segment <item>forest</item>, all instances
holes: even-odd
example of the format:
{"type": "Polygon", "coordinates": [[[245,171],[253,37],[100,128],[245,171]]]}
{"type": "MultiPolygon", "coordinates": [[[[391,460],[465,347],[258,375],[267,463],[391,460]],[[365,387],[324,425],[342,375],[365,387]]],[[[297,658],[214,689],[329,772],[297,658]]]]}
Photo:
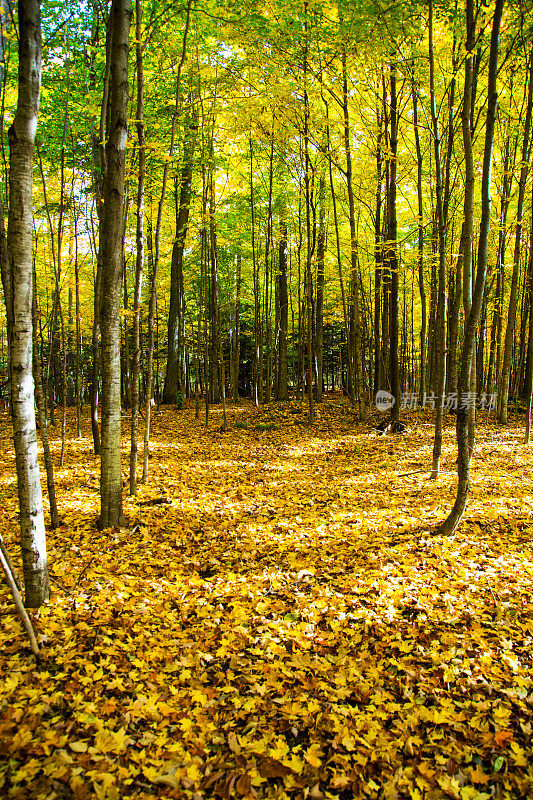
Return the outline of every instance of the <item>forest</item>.
{"type": "Polygon", "coordinates": [[[0,265],[3,293],[0,317],[0,796],[18,800],[82,800],[242,798],[521,800],[533,796],[533,456],[530,443],[533,400],[533,3],[529,0],[173,0],[0,0],[0,265]]]}

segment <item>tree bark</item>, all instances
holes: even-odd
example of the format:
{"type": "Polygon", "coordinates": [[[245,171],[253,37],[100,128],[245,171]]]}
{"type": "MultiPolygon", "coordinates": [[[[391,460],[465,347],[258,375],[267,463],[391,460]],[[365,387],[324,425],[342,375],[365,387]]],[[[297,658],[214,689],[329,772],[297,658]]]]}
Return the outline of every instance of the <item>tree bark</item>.
{"type": "Polygon", "coordinates": [[[26,607],[38,607],[48,599],[49,593],[46,548],[46,542],[36,436],[34,387],[32,375],[32,306],[33,284],[32,239],[32,164],[39,107],[41,66],[41,34],[39,0],[19,0],[19,74],[17,110],[9,132],[10,155],[9,190],[10,201],[8,223],[7,245],[12,294],[11,369],[13,428],[17,471],[22,553],[26,607]]]}
{"type": "Polygon", "coordinates": [[[153,386],[153,363],[155,324],[155,313],[160,247],[160,237],[163,207],[165,198],[169,164],[174,154],[175,135],[177,119],[180,107],[181,75],[186,56],[187,37],[189,29],[192,0],[188,0],[180,61],[178,65],[176,80],[175,101],[171,127],[171,135],[169,149],[169,157],[164,166],[161,193],[158,206],[155,235],[155,252],[151,278],[151,287],[149,303],[148,322],[147,384],[145,413],[145,427],[143,447],[143,464],[142,483],[147,483],[148,475],[151,410],[153,386]]]}
{"type": "Polygon", "coordinates": [[[51,522],[51,528],[56,529],[59,525],[59,520],[55,488],[54,474],[49,442],[46,412],[46,401],[43,390],[41,365],[39,355],[37,337],[38,314],[35,273],[33,279],[32,320],[32,334],[33,348],[32,359],[35,394],[40,436],[43,448],[43,457],[45,465],[51,522]]]}
{"type": "Polygon", "coordinates": [[[436,480],[440,473],[440,463],[442,444],[444,394],[446,382],[446,277],[445,247],[446,237],[443,202],[440,135],[435,92],[435,78],[433,36],[433,0],[429,0],[429,55],[430,77],[430,100],[436,183],[435,187],[436,201],[436,217],[438,248],[438,296],[436,333],[437,363],[436,388],[437,402],[431,478],[436,480]]]}
{"type": "Polygon", "coordinates": [[[390,277],[389,335],[390,339],[389,360],[390,390],[394,400],[391,410],[391,418],[394,422],[399,420],[400,394],[400,385],[398,355],[399,311],[399,266],[397,248],[397,214],[396,205],[397,183],[397,154],[398,120],[396,76],[396,69],[393,63],[390,68],[390,136],[389,140],[390,154],[388,191],[387,200],[387,261],[390,277]]]}
{"type": "MultiPolygon", "coordinates": [[[[351,153],[348,99],[347,65],[346,52],[343,45],[341,53],[342,66],[343,98],[342,102],[344,127],[343,134],[346,163],[346,180],[348,197],[350,236],[350,244],[351,284],[353,288],[352,297],[353,308],[352,315],[353,356],[354,362],[352,373],[355,379],[355,395],[357,399],[360,419],[364,420],[366,413],[366,406],[364,394],[362,361],[361,354],[361,333],[360,304],[357,277],[357,246],[355,212],[355,202],[353,190],[352,160],[351,153]]],[[[348,358],[350,358],[350,349],[348,345],[348,358]]]]}
{"type": "Polygon", "coordinates": [[[144,204],[146,160],[146,151],[144,121],[144,71],[142,41],[142,0],[136,0],[136,33],[137,99],[136,124],[138,143],[138,170],[137,193],[136,232],[136,257],[135,282],[133,304],[133,323],[131,381],[131,431],[129,477],[129,494],[134,496],[137,492],[138,437],[140,394],[139,388],[140,368],[140,325],[141,285],[144,262],[144,204]]]}
{"type": "Polygon", "coordinates": [[[318,403],[323,402],[323,372],[324,352],[323,315],[324,293],[324,272],[326,237],[325,196],[325,177],[322,173],[319,180],[318,201],[318,222],[317,245],[317,259],[315,329],[316,385],[316,398],[318,403]]]}
{"type": "Polygon", "coordinates": [[[418,124],[418,98],[417,89],[413,81],[412,89],[413,111],[413,122],[415,137],[415,144],[417,156],[417,185],[418,219],[417,259],[418,265],[418,284],[421,307],[420,352],[420,399],[423,403],[426,390],[426,346],[427,324],[427,303],[424,274],[424,253],[423,194],[423,163],[418,124]]]}
{"type": "Polygon", "coordinates": [[[518,188],[513,266],[511,285],[504,345],[502,370],[499,396],[498,401],[498,419],[501,424],[507,424],[507,411],[512,352],[516,321],[516,314],[518,302],[518,284],[520,253],[522,233],[524,196],[529,169],[530,137],[531,121],[533,106],[533,49],[530,54],[528,70],[529,76],[529,86],[522,148],[521,165],[518,188]]]}
{"type": "Polygon", "coordinates": [[[163,403],[172,404],[176,403],[178,392],[183,392],[182,381],[179,374],[180,348],[183,302],[183,259],[188,226],[191,194],[194,153],[198,129],[198,121],[193,99],[192,101],[191,117],[188,127],[188,132],[183,149],[183,160],[180,179],[180,192],[174,244],[172,252],[169,312],[167,334],[167,363],[165,381],[163,392],[163,403]]]}
{"type": "Polygon", "coordinates": [[[99,524],[101,529],[120,525],[122,521],[120,339],[119,322],[124,254],[123,249],[123,235],[125,160],[127,136],[129,30],[131,19],[131,0],[113,0],[110,13],[111,56],[109,125],[106,153],[107,166],[105,175],[102,244],[102,295],[100,323],[102,350],[102,369],[101,480],[100,487],[101,509],[99,524]]]}
{"type": "Polygon", "coordinates": [[[284,401],[289,400],[288,381],[288,354],[287,350],[288,328],[288,296],[287,273],[287,235],[286,212],[284,201],[280,205],[279,234],[278,257],[278,263],[279,319],[278,354],[277,399],[284,401]]]}
{"type": "MultiPolygon", "coordinates": [[[[499,49],[499,36],[504,0],[496,0],[491,37],[487,95],[488,97],[485,136],[481,196],[482,210],[478,243],[476,280],[470,311],[466,320],[458,386],[460,406],[457,413],[458,481],[456,498],[452,511],[439,528],[440,533],[449,534],[454,532],[461,520],[465,510],[469,493],[471,446],[469,434],[469,406],[464,402],[471,387],[471,379],[476,330],[480,314],[487,271],[487,254],[491,208],[490,184],[491,180],[494,133],[498,97],[496,85],[499,49]]],[[[473,0],[466,0],[467,8],[467,23],[473,19],[473,0]]]]}

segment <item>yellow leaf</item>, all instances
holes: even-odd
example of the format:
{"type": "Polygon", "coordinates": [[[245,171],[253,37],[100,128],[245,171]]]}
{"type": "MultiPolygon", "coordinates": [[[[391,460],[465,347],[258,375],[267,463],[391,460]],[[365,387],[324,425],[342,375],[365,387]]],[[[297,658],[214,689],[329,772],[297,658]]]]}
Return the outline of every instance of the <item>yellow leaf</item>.
{"type": "Polygon", "coordinates": [[[119,731],[115,731],[104,728],[102,730],[98,731],[95,737],[95,746],[101,753],[119,753],[126,749],[127,744],[131,741],[122,727],[119,731]]]}
{"type": "Polygon", "coordinates": [[[313,767],[317,768],[321,766],[321,759],[317,756],[323,752],[313,744],[306,752],[304,756],[306,761],[313,767]]]}
{"type": "Polygon", "coordinates": [[[180,787],[180,782],[173,774],[156,775],[151,781],[156,784],[163,785],[176,789],[180,787]]]}
{"type": "Polygon", "coordinates": [[[88,746],[87,742],[79,741],[70,742],[68,746],[74,752],[79,753],[83,753],[87,752],[88,746]]]}

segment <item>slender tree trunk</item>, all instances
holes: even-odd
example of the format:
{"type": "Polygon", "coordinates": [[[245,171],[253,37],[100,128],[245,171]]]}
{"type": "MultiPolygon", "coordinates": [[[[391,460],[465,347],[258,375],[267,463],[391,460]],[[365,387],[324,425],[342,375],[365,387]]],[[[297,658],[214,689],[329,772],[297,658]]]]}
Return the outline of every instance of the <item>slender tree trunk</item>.
{"type": "MultiPolygon", "coordinates": [[[[474,227],[474,189],[475,183],[473,141],[473,106],[475,99],[477,72],[473,51],[475,44],[475,30],[474,7],[472,0],[466,0],[466,23],[467,29],[464,89],[461,119],[465,167],[464,211],[460,245],[462,261],[462,292],[465,329],[471,313],[473,292],[473,249],[474,227]]],[[[474,444],[475,408],[474,403],[469,403],[466,409],[466,429],[470,459],[474,444]]],[[[475,369],[474,363],[475,353],[475,330],[474,328],[471,361],[469,368],[470,382],[468,387],[463,386],[463,391],[474,391],[475,369]]],[[[465,345],[463,333],[463,352],[465,345]]]]}
{"type": "Polygon", "coordinates": [[[109,125],[106,147],[106,172],[105,176],[102,243],[102,296],[100,322],[102,350],[102,407],[100,489],[101,509],[99,523],[101,529],[118,526],[122,523],[121,430],[120,328],[120,313],[123,265],[124,261],[123,237],[125,164],[127,136],[129,31],[131,19],[131,0],[113,0],[110,13],[111,57],[109,125]]]}
{"type": "Polygon", "coordinates": [[[249,143],[250,153],[250,190],[251,224],[252,262],[253,278],[254,300],[254,345],[253,368],[253,400],[256,407],[259,405],[259,399],[260,371],[259,372],[260,359],[259,355],[261,347],[260,338],[260,325],[259,286],[256,250],[255,223],[255,208],[252,137],[250,133],[249,143]]]}
{"type": "Polygon", "coordinates": [[[361,327],[359,294],[356,277],[357,273],[357,246],[355,212],[355,200],[353,190],[353,182],[348,99],[347,66],[346,52],[343,45],[341,53],[343,89],[343,113],[344,129],[343,133],[346,162],[346,177],[349,211],[351,272],[352,278],[351,283],[354,288],[352,298],[353,310],[354,369],[355,385],[355,393],[357,397],[360,419],[364,419],[366,414],[366,406],[364,394],[362,362],[361,353],[361,327]]]}
{"type": "Polygon", "coordinates": [[[179,392],[184,393],[179,369],[181,332],[183,324],[183,261],[190,209],[194,153],[198,130],[198,120],[194,100],[191,99],[191,116],[188,127],[188,132],[183,149],[183,161],[181,171],[179,205],[176,223],[176,232],[172,254],[169,313],[167,335],[167,363],[165,381],[163,392],[163,402],[167,404],[175,404],[179,392]]]}
{"type": "Polygon", "coordinates": [[[186,56],[187,37],[189,29],[192,0],[188,0],[186,11],[186,17],[182,43],[181,56],[177,72],[174,111],[172,118],[169,157],[164,166],[161,193],[158,208],[155,234],[154,261],[152,269],[148,316],[147,384],[145,414],[145,425],[143,449],[143,464],[142,483],[147,483],[149,468],[149,450],[152,396],[154,379],[153,372],[153,362],[155,331],[155,312],[160,246],[160,237],[163,206],[165,198],[169,164],[174,154],[175,134],[180,105],[181,75],[186,56]]]}
{"type": "Polygon", "coordinates": [[[49,593],[45,534],[36,435],[34,389],[32,374],[32,304],[33,282],[32,243],[32,164],[39,105],[41,68],[41,33],[39,0],[19,0],[19,67],[17,111],[9,132],[10,153],[9,158],[9,208],[7,246],[12,293],[11,368],[13,434],[15,447],[21,534],[21,543],[25,590],[25,603],[27,607],[38,607],[48,599],[49,593]]]}
{"type": "Polygon", "coordinates": [[[431,479],[437,479],[440,473],[440,463],[442,443],[444,395],[446,379],[446,280],[445,223],[444,219],[440,135],[435,92],[435,78],[433,36],[433,0],[429,0],[429,54],[430,76],[430,99],[436,183],[435,189],[436,197],[436,219],[438,242],[438,304],[436,333],[437,357],[436,393],[437,401],[431,479]]]}
{"type": "Polygon", "coordinates": [[[390,276],[390,304],[389,308],[390,320],[389,327],[390,345],[389,356],[390,390],[394,400],[391,410],[391,418],[394,422],[399,420],[400,395],[400,385],[398,355],[399,273],[399,265],[397,247],[397,215],[396,204],[397,182],[397,154],[398,120],[396,76],[396,68],[393,63],[390,68],[390,136],[389,140],[390,154],[387,206],[388,216],[387,237],[388,241],[387,260],[390,276]]]}
{"type": "MultiPolygon", "coordinates": [[[[530,286],[529,299],[528,354],[527,360],[526,379],[526,395],[528,405],[526,419],[525,436],[525,444],[529,445],[531,441],[531,432],[533,399],[533,293],[530,286]]],[[[533,216],[532,216],[530,232],[529,255],[528,273],[533,275],[533,216]]],[[[533,189],[532,191],[532,202],[533,200],[533,189]]]]}
{"type": "Polygon", "coordinates": [[[528,73],[529,77],[529,85],[521,159],[521,166],[518,187],[513,267],[505,336],[501,380],[498,401],[498,419],[501,424],[507,424],[507,411],[512,352],[516,321],[516,314],[518,302],[518,285],[520,253],[522,234],[524,198],[527,178],[529,170],[530,134],[533,105],[533,49],[529,57],[528,73]]]}
{"type": "MultiPolygon", "coordinates": [[[[349,325],[346,298],[342,266],[341,250],[337,208],[336,197],[333,179],[332,162],[330,151],[329,111],[328,105],[324,100],[328,122],[326,126],[326,135],[329,158],[328,157],[329,185],[332,201],[336,246],[336,254],[343,313],[344,331],[345,339],[348,347],[349,331],[349,325]]],[[[355,401],[352,371],[352,364],[348,357],[347,364],[347,378],[348,394],[351,404],[354,405],[355,401]]],[[[342,368],[341,370],[341,389],[342,387],[342,368]]]]}
{"type": "Polygon", "coordinates": [[[427,302],[424,273],[424,228],[423,219],[424,215],[423,196],[423,163],[418,122],[418,97],[417,90],[413,81],[412,89],[413,111],[413,122],[415,137],[415,144],[417,156],[417,190],[418,212],[418,239],[417,243],[418,275],[418,286],[420,298],[421,310],[420,349],[420,390],[419,395],[422,403],[426,392],[426,347],[427,325],[427,302]]]}
{"type": "Polygon", "coordinates": [[[277,400],[287,401],[289,397],[288,386],[288,354],[287,350],[288,328],[288,295],[287,272],[287,238],[286,209],[283,201],[280,205],[278,262],[279,318],[278,363],[277,400]]]}
{"type": "MultiPolygon", "coordinates": [[[[488,96],[481,194],[482,207],[478,246],[476,279],[470,312],[466,320],[458,386],[460,405],[457,415],[458,479],[456,499],[452,510],[439,529],[440,533],[449,534],[455,531],[465,511],[469,492],[471,448],[469,433],[469,406],[464,402],[471,387],[471,379],[476,330],[480,314],[487,271],[487,255],[491,207],[490,183],[491,179],[494,132],[498,98],[496,85],[499,48],[499,34],[504,0],[496,0],[492,29],[490,50],[487,97],[488,96]]],[[[467,26],[472,32],[472,27],[469,23],[473,20],[473,0],[467,0],[467,26]]],[[[472,50],[469,46],[472,40],[467,38],[467,50],[472,50]]]]}
{"type": "Polygon", "coordinates": [[[75,386],[76,404],[77,437],[81,439],[81,421],[82,389],[80,385],[81,361],[81,320],[80,297],[79,263],[77,225],[77,216],[73,190],[73,211],[74,233],[74,244],[75,248],[74,259],[75,289],[76,338],[75,386]]]}
{"type": "Polygon", "coordinates": [[[383,250],[382,222],[383,160],[382,146],[383,130],[383,118],[381,113],[378,109],[378,132],[376,154],[376,193],[374,227],[374,324],[373,328],[374,348],[374,394],[382,388],[381,355],[381,314],[382,292],[383,250]]]}
{"type": "Polygon", "coordinates": [[[135,280],[133,303],[133,323],[131,381],[131,431],[129,481],[129,489],[130,495],[135,495],[137,491],[138,430],[139,424],[139,409],[140,399],[139,395],[140,359],[140,326],[141,286],[144,263],[144,210],[146,153],[144,120],[144,73],[142,39],[142,0],[136,0],[136,33],[137,99],[136,124],[138,143],[138,171],[137,194],[136,231],[136,257],[135,280]]]}
{"type": "Polygon", "coordinates": [[[315,334],[316,366],[317,379],[316,398],[318,403],[323,402],[323,373],[324,351],[323,315],[324,293],[324,271],[326,236],[325,197],[325,176],[321,174],[319,183],[318,200],[318,213],[317,256],[316,299],[316,315],[315,334]]]}
{"type": "MultiPolygon", "coordinates": [[[[11,358],[10,351],[13,322],[12,318],[13,310],[12,281],[7,250],[7,239],[5,227],[4,204],[0,191],[0,272],[3,290],[3,295],[6,312],[7,365],[7,394],[11,397],[11,387],[10,368],[11,358]]],[[[2,100],[4,101],[5,93],[6,36],[11,26],[11,17],[9,0],[0,0],[0,8],[2,12],[2,26],[0,32],[0,86],[3,87],[2,100]]],[[[4,102],[3,102],[0,111],[0,129],[4,131],[4,102]]],[[[5,155],[2,147],[2,154],[5,167],[5,155]]],[[[8,188],[7,174],[4,188],[8,188]]]]}
{"type": "Polygon", "coordinates": [[[306,39],[303,74],[304,86],[304,175],[306,222],[306,262],[305,273],[306,295],[305,299],[306,305],[307,384],[309,411],[309,425],[314,425],[313,361],[313,293],[312,262],[314,245],[311,222],[311,166],[309,154],[309,103],[307,87],[307,61],[308,57],[307,50],[308,46],[307,33],[307,0],[304,4],[306,13],[305,22],[306,39]]]}
{"type": "MultiPolygon", "coordinates": [[[[99,226],[96,274],[94,284],[91,378],[90,388],[91,420],[94,454],[97,456],[101,454],[101,443],[98,416],[99,390],[99,351],[101,311],[102,299],[102,272],[104,217],[104,187],[106,178],[107,158],[105,144],[107,136],[106,123],[108,112],[109,88],[111,69],[111,54],[112,38],[110,28],[112,18],[110,14],[107,19],[106,40],[106,64],[103,83],[102,100],[100,110],[99,128],[97,133],[93,131],[92,141],[93,173],[95,186],[96,206],[99,226]]],[[[98,19],[94,25],[93,46],[98,46],[98,35],[99,27],[98,19]]],[[[91,76],[91,83],[95,85],[96,79],[93,65],[91,76]]],[[[96,9],[95,3],[92,9],[96,9]]]]}
{"type": "Polygon", "coordinates": [[[38,314],[35,273],[33,277],[32,320],[32,342],[33,346],[32,361],[36,403],[40,437],[42,442],[47,484],[52,529],[56,529],[59,525],[59,520],[55,488],[53,466],[49,444],[46,411],[46,401],[43,390],[41,366],[40,362],[37,337],[38,323],[38,314]]]}
{"type": "Polygon", "coordinates": [[[61,350],[61,382],[62,388],[61,392],[62,400],[61,431],[61,447],[59,468],[62,469],[64,465],[66,442],[67,379],[67,353],[65,331],[65,323],[61,297],[62,252],[64,207],[65,197],[65,149],[68,130],[69,118],[70,74],[69,64],[67,62],[66,90],[65,109],[60,157],[60,200],[57,239],[57,284],[56,289],[58,301],[58,307],[60,322],[61,350]]]}
{"type": "Polygon", "coordinates": [[[271,295],[270,289],[271,277],[271,269],[270,258],[272,239],[272,209],[273,175],[274,139],[274,119],[272,125],[269,164],[269,186],[267,220],[265,246],[265,293],[264,298],[265,340],[265,355],[266,361],[264,398],[266,403],[270,403],[271,399],[271,331],[270,313],[271,295]]]}
{"type": "Polygon", "coordinates": [[[239,252],[236,258],[235,285],[235,298],[233,310],[234,314],[231,357],[231,390],[233,403],[237,403],[239,398],[239,375],[240,353],[240,323],[241,289],[241,261],[242,263],[241,253],[239,252]]]}

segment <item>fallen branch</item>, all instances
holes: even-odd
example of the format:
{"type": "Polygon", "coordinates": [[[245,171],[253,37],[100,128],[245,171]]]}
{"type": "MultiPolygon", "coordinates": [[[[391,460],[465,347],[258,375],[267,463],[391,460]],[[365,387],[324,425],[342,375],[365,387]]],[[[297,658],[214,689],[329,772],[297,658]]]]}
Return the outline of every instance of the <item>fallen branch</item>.
{"type": "Polygon", "coordinates": [[[22,584],[19,578],[11,560],[8,552],[2,537],[0,534],[0,549],[9,568],[19,592],[22,592],[22,584]]]}
{"type": "Polygon", "coordinates": [[[80,582],[85,573],[91,565],[93,563],[94,559],[90,559],[85,565],[81,571],[77,581],[78,586],[80,582]]]}
{"type": "Polygon", "coordinates": [[[150,506],[166,504],[171,504],[172,500],[166,497],[160,497],[154,498],[149,500],[143,501],[139,503],[139,506],[150,506]]]}
{"type": "Polygon", "coordinates": [[[48,578],[49,576],[49,580],[55,584],[61,589],[69,594],[69,590],[64,587],[54,576],[49,573],[48,578]]]}
{"type": "Polygon", "coordinates": [[[493,599],[494,604],[496,608],[498,607],[498,603],[490,583],[486,575],[484,575],[486,581],[491,594],[493,599]]]}
{"type": "Polygon", "coordinates": [[[22,599],[13,574],[10,567],[11,562],[6,559],[5,554],[5,546],[0,549],[0,561],[18,613],[22,621],[28,635],[32,651],[37,659],[39,659],[39,649],[33,627],[30,619],[23,604],[22,599]]]}

